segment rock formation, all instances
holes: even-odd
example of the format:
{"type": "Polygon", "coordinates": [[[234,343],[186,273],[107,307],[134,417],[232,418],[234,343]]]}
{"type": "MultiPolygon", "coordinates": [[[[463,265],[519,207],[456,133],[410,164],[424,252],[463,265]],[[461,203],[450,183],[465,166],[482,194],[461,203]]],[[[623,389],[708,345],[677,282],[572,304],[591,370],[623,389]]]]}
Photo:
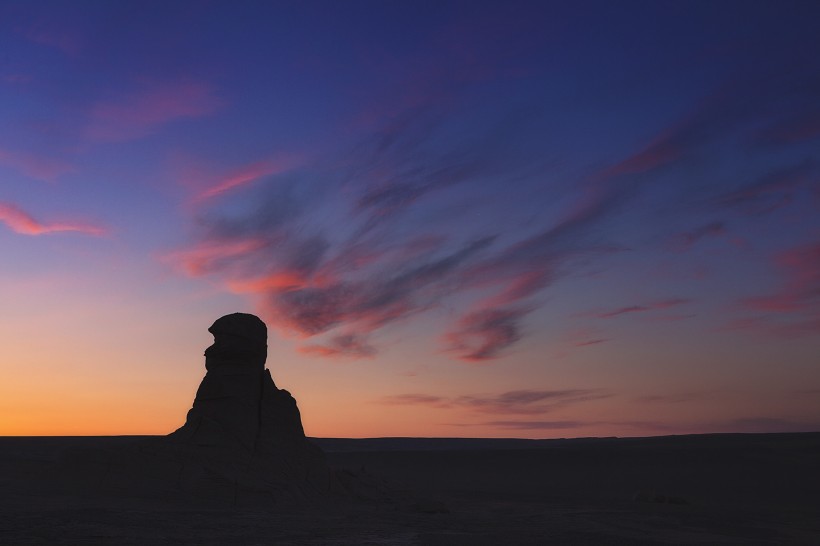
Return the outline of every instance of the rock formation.
{"type": "Polygon", "coordinates": [[[73,452],[63,463],[67,466],[64,475],[76,477],[82,487],[94,491],[157,498],[178,498],[232,505],[270,503],[281,505],[297,505],[334,497],[369,499],[384,497],[381,485],[364,473],[355,474],[328,468],[323,451],[305,438],[297,403],[288,391],[277,388],[265,364],[267,353],[267,332],[265,324],[254,315],[236,313],[219,318],[208,330],[214,335],[214,344],[205,351],[206,371],[184,425],[170,435],[151,439],[105,452],[73,452]]]}
{"type": "Polygon", "coordinates": [[[265,324],[254,315],[236,313],[219,318],[208,330],[214,335],[214,344],[205,351],[207,372],[199,387],[192,407],[183,426],[168,436],[165,440],[204,470],[186,483],[182,483],[183,488],[206,493],[212,482],[226,481],[238,488],[249,488],[274,497],[304,498],[324,494],[334,489],[335,476],[327,467],[323,452],[305,437],[297,404],[288,391],[277,388],[265,364],[267,353],[267,332],[265,324]]]}

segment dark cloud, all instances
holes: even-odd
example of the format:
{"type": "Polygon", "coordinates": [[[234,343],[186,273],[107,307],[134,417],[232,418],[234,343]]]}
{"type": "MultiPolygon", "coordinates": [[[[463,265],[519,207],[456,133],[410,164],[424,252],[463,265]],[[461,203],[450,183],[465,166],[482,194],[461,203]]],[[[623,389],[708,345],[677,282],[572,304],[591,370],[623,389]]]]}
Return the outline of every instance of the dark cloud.
{"type": "Polygon", "coordinates": [[[442,408],[458,408],[480,413],[522,415],[534,415],[548,413],[567,406],[612,397],[611,393],[598,389],[568,389],[564,390],[522,390],[510,391],[498,394],[477,394],[452,397],[443,397],[419,394],[407,394],[390,396],[380,399],[379,403],[391,405],[430,405],[442,408]]]}
{"type": "Polygon", "coordinates": [[[685,251],[690,249],[697,243],[705,239],[726,235],[727,231],[725,222],[719,221],[714,221],[696,228],[692,230],[674,235],[671,239],[671,245],[674,250],[681,251],[685,251]]]}
{"type": "Polygon", "coordinates": [[[372,357],[376,354],[376,350],[372,345],[368,344],[364,336],[353,334],[343,334],[331,338],[327,343],[309,344],[300,348],[300,351],[306,354],[314,354],[319,356],[334,357],[365,358],[372,357]]]}
{"type": "Polygon", "coordinates": [[[477,395],[470,395],[458,397],[453,401],[456,405],[487,413],[530,414],[538,414],[547,413],[568,405],[612,397],[611,393],[595,389],[570,389],[568,390],[522,390],[506,392],[495,396],[477,395]]]}
{"type": "Polygon", "coordinates": [[[755,314],[730,321],[722,329],[731,330],[744,330],[787,338],[815,335],[820,332],[820,272],[820,242],[814,242],[777,253],[772,260],[773,268],[780,272],[782,280],[779,287],[767,295],[742,299],[739,303],[739,307],[748,313],[755,314]]]}
{"type": "Polygon", "coordinates": [[[652,395],[648,395],[637,397],[636,402],[654,404],[656,403],[665,404],[672,404],[685,403],[698,400],[702,400],[708,397],[709,393],[699,392],[688,392],[686,393],[652,395]]]}
{"type": "Polygon", "coordinates": [[[719,196],[716,201],[719,206],[729,208],[750,215],[759,215],[768,213],[791,204],[795,198],[796,192],[802,187],[812,184],[820,185],[820,175],[817,171],[816,165],[811,161],[804,161],[797,165],[775,170],[759,178],[752,183],[719,196]]]}
{"type": "Polygon", "coordinates": [[[387,405],[428,405],[442,408],[451,407],[451,402],[446,398],[437,396],[421,394],[402,394],[383,397],[377,402],[387,405]]]}
{"type": "MultiPolygon", "coordinates": [[[[444,73],[431,87],[407,88],[394,100],[389,96],[360,143],[343,152],[325,150],[316,160],[286,171],[262,170],[253,185],[241,185],[242,192],[215,195],[200,216],[205,254],[177,253],[180,258],[200,257],[201,264],[182,263],[188,273],[220,276],[230,289],[254,295],[272,325],[307,338],[331,334],[331,342],[311,342],[304,350],[314,355],[372,356],[377,347],[369,343],[359,349],[335,330],[366,336],[384,326],[444,305],[454,305],[453,318],[442,337],[445,349],[466,362],[486,361],[504,356],[527,334],[527,317],[542,304],[538,295],[563,278],[578,273],[584,260],[625,250],[616,228],[626,212],[645,213],[629,206],[654,190],[663,179],[665,207],[678,191],[693,193],[688,199],[715,207],[756,210],[780,202],[814,172],[811,162],[775,173],[747,187],[727,189],[724,184],[693,188],[691,173],[734,146],[761,146],[746,139],[751,131],[806,110],[812,86],[801,79],[771,77],[777,69],[765,78],[738,73],[679,119],[606,164],[595,158],[567,174],[544,169],[544,148],[531,136],[544,132],[542,109],[524,102],[493,110],[479,120],[455,98],[472,78],[455,80],[444,73]]],[[[705,221],[685,233],[659,235],[684,249],[727,232],[725,220],[705,221]]],[[[601,319],[653,311],[684,304],[686,299],[634,304],[594,314],[601,319]]],[[[579,346],[605,342],[605,337],[577,340],[579,346]]],[[[772,153],[765,145],[759,156],[772,153]]]]}
{"type": "Polygon", "coordinates": [[[531,309],[485,309],[467,314],[459,322],[453,330],[445,335],[446,350],[457,352],[462,359],[469,361],[480,361],[497,357],[504,350],[520,339],[520,321],[531,309]]]}
{"type": "Polygon", "coordinates": [[[607,338],[601,338],[597,339],[594,339],[574,342],[574,346],[579,347],[594,345],[604,343],[610,340],[607,338]]]}
{"type": "Polygon", "coordinates": [[[683,298],[670,298],[672,299],[663,300],[637,305],[631,305],[607,311],[603,311],[591,313],[592,316],[604,319],[612,318],[627,314],[636,313],[640,313],[658,310],[666,309],[689,303],[691,300],[683,298]]]}

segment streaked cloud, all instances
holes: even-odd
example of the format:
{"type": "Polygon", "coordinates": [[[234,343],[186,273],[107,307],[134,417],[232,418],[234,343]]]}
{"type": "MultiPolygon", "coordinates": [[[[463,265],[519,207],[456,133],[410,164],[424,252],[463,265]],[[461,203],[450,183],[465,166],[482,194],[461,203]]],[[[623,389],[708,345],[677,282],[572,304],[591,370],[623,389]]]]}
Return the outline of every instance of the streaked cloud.
{"type": "Polygon", "coordinates": [[[305,354],[312,354],[327,357],[367,358],[372,357],[377,353],[376,349],[367,342],[365,336],[354,334],[343,334],[332,337],[329,341],[322,344],[308,344],[299,348],[299,351],[305,354]]]}
{"type": "Polygon", "coordinates": [[[690,303],[691,300],[684,298],[672,298],[668,299],[621,307],[615,309],[588,313],[587,316],[591,316],[603,319],[608,319],[617,317],[628,314],[637,313],[641,313],[667,309],[690,303]]]}
{"type": "Polygon", "coordinates": [[[61,222],[42,222],[37,220],[27,212],[12,203],[0,202],[0,222],[4,223],[7,227],[16,233],[26,235],[40,235],[63,232],[76,232],[89,235],[100,236],[105,234],[107,230],[99,226],[80,222],[65,221],[61,222]]]}
{"type": "Polygon", "coordinates": [[[800,188],[813,184],[820,188],[820,173],[813,161],[804,161],[796,165],[777,169],[758,178],[753,182],[719,196],[716,201],[719,206],[728,208],[749,215],[762,215],[787,206],[793,202],[800,188]]]}
{"type": "Polygon", "coordinates": [[[497,394],[475,394],[447,397],[416,393],[387,396],[377,400],[378,403],[386,405],[420,405],[441,408],[452,408],[463,409],[482,414],[536,415],[549,413],[568,406],[613,397],[612,393],[599,389],[568,389],[564,390],[521,390],[509,391],[497,394]]]}
{"type": "Polygon", "coordinates": [[[723,236],[727,234],[727,230],[725,222],[719,221],[714,221],[685,232],[680,233],[673,236],[670,241],[672,249],[678,251],[686,251],[692,248],[694,245],[703,240],[723,236]]]}
{"type": "Polygon", "coordinates": [[[84,132],[85,137],[94,141],[117,142],[137,139],[150,135],[164,125],[177,120],[195,118],[211,115],[224,103],[216,94],[212,86],[204,82],[191,80],[179,80],[162,82],[136,82],[133,89],[119,96],[101,100],[90,108],[90,121],[84,132]]]}
{"type": "Polygon", "coordinates": [[[31,178],[48,182],[54,182],[61,176],[74,170],[73,166],[67,162],[24,151],[17,151],[0,148],[0,165],[9,167],[31,178]]]}
{"type": "Polygon", "coordinates": [[[502,351],[518,341],[521,337],[519,322],[531,309],[524,308],[516,309],[496,309],[483,309],[469,313],[461,318],[454,328],[444,336],[446,350],[456,352],[461,359],[468,361],[479,361],[491,359],[499,356],[502,351]]]}
{"type": "Polygon", "coordinates": [[[820,334],[820,243],[808,243],[776,254],[771,263],[779,272],[781,277],[780,285],[768,295],[745,298],[739,302],[740,309],[753,314],[731,320],[722,327],[726,330],[747,330],[777,337],[791,338],[820,334]]]}
{"type": "Polygon", "coordinates": [[[195,202],[213,198],[265,177],[280,174],[291,169],[302,160],[301,156],[290,156],[280,155],[274,159],[263,160],[244,166],[237,170],[212,183],[195,197],[195,202]]]}

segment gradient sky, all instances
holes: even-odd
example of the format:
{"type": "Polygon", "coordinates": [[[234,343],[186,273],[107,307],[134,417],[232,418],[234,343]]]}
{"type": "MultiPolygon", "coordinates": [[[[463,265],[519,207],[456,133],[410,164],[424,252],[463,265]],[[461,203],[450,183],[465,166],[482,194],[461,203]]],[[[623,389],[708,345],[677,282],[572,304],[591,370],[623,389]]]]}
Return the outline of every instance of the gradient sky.
{"type": "Polygon", "coordinates": [[[238,311],[258,313],[269,325],[269,366],[278,385],[295,393],[309,436],[440,436],[557,437],[820,430],[820,3],[743,1],[697,2],[144,2],[4,1],[0,14],[0,435],[79,434],[166,434],[182,424],[204,370],[203,350],[212,342],[206,328],[220,315],[238,311]]]}

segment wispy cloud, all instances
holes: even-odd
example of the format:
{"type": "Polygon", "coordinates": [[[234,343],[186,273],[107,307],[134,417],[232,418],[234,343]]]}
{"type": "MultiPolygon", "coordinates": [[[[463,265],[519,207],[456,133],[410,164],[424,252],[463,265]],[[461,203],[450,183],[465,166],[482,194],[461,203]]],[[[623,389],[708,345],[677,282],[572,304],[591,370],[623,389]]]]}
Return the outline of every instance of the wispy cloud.
{"type": "Polygon", "coordinates": [[[216,197],[256,181],[262,178],[283,173],[291,169],[302,160],[301,156],[290,156],[280,155],[273,159],[263,160],[244,166],[214,182],[196,196],[195,201],[199,202],[216,197]]]}
{"type": "Polygon", "coordinates": [[[481,361],[494,358],[521,338],[519,322],[521,318],[532,310],[527,308],[511,309],[496,309],[483,309],[469,313],[460,319],[455,328],[445,335],[446,350],[456,352],[464,361],[481,361]]]}
{"type": "Polygon", "coordinates": [[[568,406],[611,397],[612,393],[598,389],[568,389],[564,390],[523,390],[509,391],[498,394],[477,394],[449,397],[421,394],[405,394],[389,396],[378,399],[378,403],[388,405],[423,405],[441,408],[457,408],[485,414],[534,415],[549,413],[568,406]]]}
{"type": "Polygon", "coordinates": [[[813,182],[820,183],[820,175],[815,164],[810,161],[804,161],[796,165],[785,168],[777,169],[762,176],[753,182],[719,196],[716,201],[719,206],[728,208],[750,215],[762,215],[786,206],[792,203],[799,188],[813,182]]]}
{"type": "MultiPolygon", "coordinates": [[[[623,216],[635,199],[651,193],[671,209],[670,200],[689,190],[691,202],[707,203],[721,213],[744,198],[722,184],[690,190],[691,170],[722,154],[724,146],[760,146],[743,138],[741,129],[762,126],[773,114],[763,107],[795,82],[756,86],[739,77],[704,97],[685,115],[612,157],[585,159],[566,173],[545,168],[543,148],[521,150],[515,143],[530,142],[527,123],[540,112],[534,104],[522,104],[501,113],[496,109],[479,123],[455,101],[446,99],[459,93],[460,85],[475,81],[467,75],[456,84],[444,70],[430,88],[408,90],[409,96],[382,96],[387,107],[366,124],[371,132],[346,150],[311,149],[311,160],[283,170],[272,164],[255,164],[208,183],[195,214],[201,241],[176,256],[201,265],[182,266],[191,275],[211,275],[229,289],[251,296],[273,327],[307,340],[303,351],[316,356],[370,356],[378,350],[372,334],[386,325],[410,319],[432,309],[446,309],[449,322],[440,336],[445,351],[467,362],[487,361],[507,356],[528,332],[527,322],[549,288],[564,278],[582,272],[583,262],[624,250],[627,245],[618,240],[624,226],[634,221],[623,216]],[[260,240],[258,247],[197,259],[197,246],[227,248],[260,240]],[[276,175],[275,184],[253,184],[254,180],[276,175]],[[361,350],[347,335],[368,340],[361,350]]],[[[664,224],[656,241],[674,240],[684,249],[728,233],[727,220],[704,220],[677,236],[664,224]]],[[[595,311],[590,316],[605,319],[680,307],[690,300],[675,298],[595,311]]],[[[579,347],[604,343],[609,337],[599,335],[573,340],[579,347]]]]}
{"type": "Polygon", "coordinates": [[[324,343],[305,345],[299,348],[299,351],[305,354],[313,354],[326,357],[335,357],[366,358],[373,357],[376,353],[376,349],[367,342],[364,336],[356,334],[344,334],[332,337],[328,342],[324,343]]]}
{"type": "Polygon", "coordinates": [[[609,338],[596,338],[598,339],[593,339],[574,342],[574,346],[578,347],[582,347],[587,346],[600,344],[609,341],[609,338]]]}
{"type": "Polygon", "coordinates": [[[266,246],[266,241],[258,239],[247,239],[245,240],[215,241],[207,241],[190,248],[165,254],[162,258],[187,274],[195,277],[221,270],[229,265],[231,260],[257,250],[266,246]]]}
{"type": "Polygon", "coordinates": [[[613,318],[628,314],[637,313],[641,313],[666,309],[686,304],[692,301],[684,298],[672,298],[670,299],[662,300],[640,304],[626,306],[610,310],[587,313],[587,316],[592,316],[597,318],[606,319],[613,318]]]}
{"type": "Polygon", "coordinates": [[[670,241],[670,245],[673,250],[680,251],[686,251],[692,248],[694,245],[703,240],[723,236],[727,234],[727,230],[725,222],[719,221],[714,221],[691,230],[674,235],[670,241]]]}
{"type": "Polygon", "coordinates": [[[165,124],[179,119],[196,118],[213,114],[222,104],[211,85],[203,82],[190,80],[180,80],[167,82],[138,82],[135,89],[118,97],[103,100],[94,105],[90,111],[90,124],[86,127],[84,135],[91,140],[113,142],[133,140],[144,137],[156,131],[165,124]]]}
{"type": "Polygon", "coordinates": [[[106,233],[105,229],[99,226],[78,222],[41,222],[37,220],[28,213],[12,203],[4,202],[0,202],[0,222],[3,222],[10,229],[16,233],[26,235],[40,235],[63,232],[77,232],[96,236],[100,236],[106,233]]]}
{"type": "Polygon", "coordinates": [[[807,311],[820,312],[820,243],[811,243],[779,253],[774,260],[775,266],[783,272],[785,280],[780,288],[774,293],[767,296],[744,299],[744,304],[751,309],[777,313],[790,313],[800,311],[807,311]]]}
{"type": "Polygon", "coordinates": [[[782,278],[781,285],[768,295],[745,298],[739,302],[739,307],[746,312],[755,314],[733,319],[723,326],[722,330],[746,330],[778,337],[792,338],[820,333],[820,254],[820,243],[809,243],[776,254],[773,259],[773,266],[780,271],[782,278]]]}
{"type": "Polygon", "coordinates": [[[647,395],[636,397],[636,401],[641,403],[656,404],[672,404],[687,403],[693,401],[702,400],[709,397],[711,393],[703,392],[680,392],[676,393],[647,395]]]}
{"type": "Polygon", "coordinates": [[[31,178],[48,182],[53,182],[61,176],[74,170],[73,166],[66,162],[51,158],[22,151],[16,151],[0,148],[0,165],[5,165],[31,178]]]}
{"type": "Polygon", "coordinates": [[[381,398],[378,402],[385,405],[426,405],[443,408],[451,407],[452,405],[448,398],[439,396],[420,394],[402,394],[398,395],[394,395],[381,398]]]}

